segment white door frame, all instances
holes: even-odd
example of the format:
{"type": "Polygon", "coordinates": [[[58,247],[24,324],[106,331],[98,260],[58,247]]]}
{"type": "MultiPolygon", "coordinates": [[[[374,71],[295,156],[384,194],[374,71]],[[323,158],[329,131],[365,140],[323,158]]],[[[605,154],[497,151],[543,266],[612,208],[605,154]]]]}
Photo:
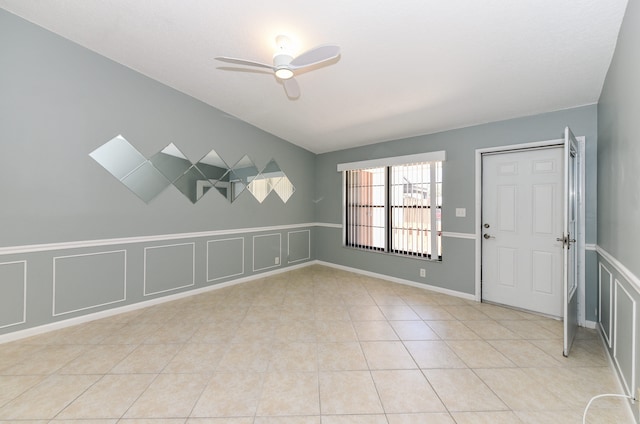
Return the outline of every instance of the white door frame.
{"type": "MultiPolygon", "coordinates": [[[[564,138],[551,140],[491,147],[476,149],[475,158],[475,189],[476,195],[475,218],[475,299],[480,302],[482,300],[481,291],[482,244],[481,240],[482,224],[482,154],[492,152],[510,151],[552,146],[564,147],[564,138]]],[[[586,322],[585,315],[585,205],[584,197],[585,191],[585,136],[575,137],[578,142],[579,177],[578,210],[580,220],[576,246],[578,250],[578,321],[580,326],[585,326],[586,322]]]]}

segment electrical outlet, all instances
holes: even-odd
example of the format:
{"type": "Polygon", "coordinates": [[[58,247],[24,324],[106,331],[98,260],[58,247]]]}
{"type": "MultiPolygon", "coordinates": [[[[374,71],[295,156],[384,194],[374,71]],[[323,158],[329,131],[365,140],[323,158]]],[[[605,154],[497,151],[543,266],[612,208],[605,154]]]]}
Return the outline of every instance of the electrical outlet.
{"type": "Polygon", "coordinates": [[[279,265],[280,261],[280,258],[279,257],[275,257],[275,265],[279,265]]]}
{"type": "Polygon", "coordinates": [[[421,268],[419,272],[420,277],[425,278],[426,276],[426,270],[423,268],[421,268]]]}

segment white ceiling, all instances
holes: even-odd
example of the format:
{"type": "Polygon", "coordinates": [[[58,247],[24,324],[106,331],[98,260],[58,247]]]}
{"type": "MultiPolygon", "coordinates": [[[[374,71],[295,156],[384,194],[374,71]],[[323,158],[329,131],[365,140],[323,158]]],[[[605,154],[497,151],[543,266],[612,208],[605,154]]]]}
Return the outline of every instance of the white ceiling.
{"type": "Polygon", "coordinates": [[[329,0],[317,1],[285,0],[0,0],[0,7],[273,134],[318,154],[350,147],[596,103],[612,57],[627,0],[329,0]],[[296,77],[302,94],[297,100],[289,100],[273,75],[218,69],[230,66],[212,59],[217,56],[232,56],[270,63],[277,34],[286,34],[294,40],[300,53],[322,43],[340,44],[342,53],[339,61],[296,77]]]}

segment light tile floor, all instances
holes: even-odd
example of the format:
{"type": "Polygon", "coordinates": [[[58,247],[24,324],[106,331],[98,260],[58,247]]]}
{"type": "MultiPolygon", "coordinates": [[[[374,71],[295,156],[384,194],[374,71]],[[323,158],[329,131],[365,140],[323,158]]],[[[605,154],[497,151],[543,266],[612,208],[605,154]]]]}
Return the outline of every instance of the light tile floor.
{"type": "MultiPolygon", "coordinates": [[[[566,423],[581,423],[583,408],[593,395],[619,391],[598,333],[581,328],[569,359],[562,356],[562,322],[505,308],[475,302],[324,267],[312,266],[10,343],[0,345],[0,423],[113,424],[261,424],[566,423]]],[[[589,423],[625,423],[630,418],[622,400],[601,399],[592,405],[589,423]]]]}

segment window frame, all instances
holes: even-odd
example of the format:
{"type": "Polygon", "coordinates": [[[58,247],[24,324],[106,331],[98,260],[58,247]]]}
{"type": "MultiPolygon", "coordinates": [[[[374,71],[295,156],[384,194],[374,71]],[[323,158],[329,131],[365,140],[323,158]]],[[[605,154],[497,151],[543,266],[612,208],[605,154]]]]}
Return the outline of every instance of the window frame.
{"type": "Polygon", "coordinates": [[[338,171],[342,171],[343,213],[343,246],[359,250],[376,252],[440,262],[442,261],[442,199],[444,179],[443,172],[445,157],[445,151],[440,151],[406,156],[347,163],[338,165],[338,171]],[[353,174],[346,171],[362,171],[368,169],[382,169],[384,173],[384,214],[384,238],[383,247],[376,246],[374,241],[365,245],[349,238],[354,236],[351,225],[353,221],[353,204],[351,200],[353,189],[356,185],[350,185],[350,179],[353,174]],[[429,162],[429,196],[428,204],[409,207],[392,204],[392,168],[400,166],[424,165],[429,162]],[[429,210],[429,223],[420,220],[418,228],[404,228],[411,233],[416,231],[425,235],[411,236],[418,240],[435,236],[435,240],[429,241],[428,249],[416,248],[402,248],[394,242],[398,240],[393,232],[403,231],[403,227],[393,228],[393,211],[409,209],[429,210]],[[439,226],[437,216],[438,212],[440,217],[439,226]],[[440,171],[440,181],[436,176],[440,171]],[[440,162],[439,172],[436,164],[440,162]]]}

